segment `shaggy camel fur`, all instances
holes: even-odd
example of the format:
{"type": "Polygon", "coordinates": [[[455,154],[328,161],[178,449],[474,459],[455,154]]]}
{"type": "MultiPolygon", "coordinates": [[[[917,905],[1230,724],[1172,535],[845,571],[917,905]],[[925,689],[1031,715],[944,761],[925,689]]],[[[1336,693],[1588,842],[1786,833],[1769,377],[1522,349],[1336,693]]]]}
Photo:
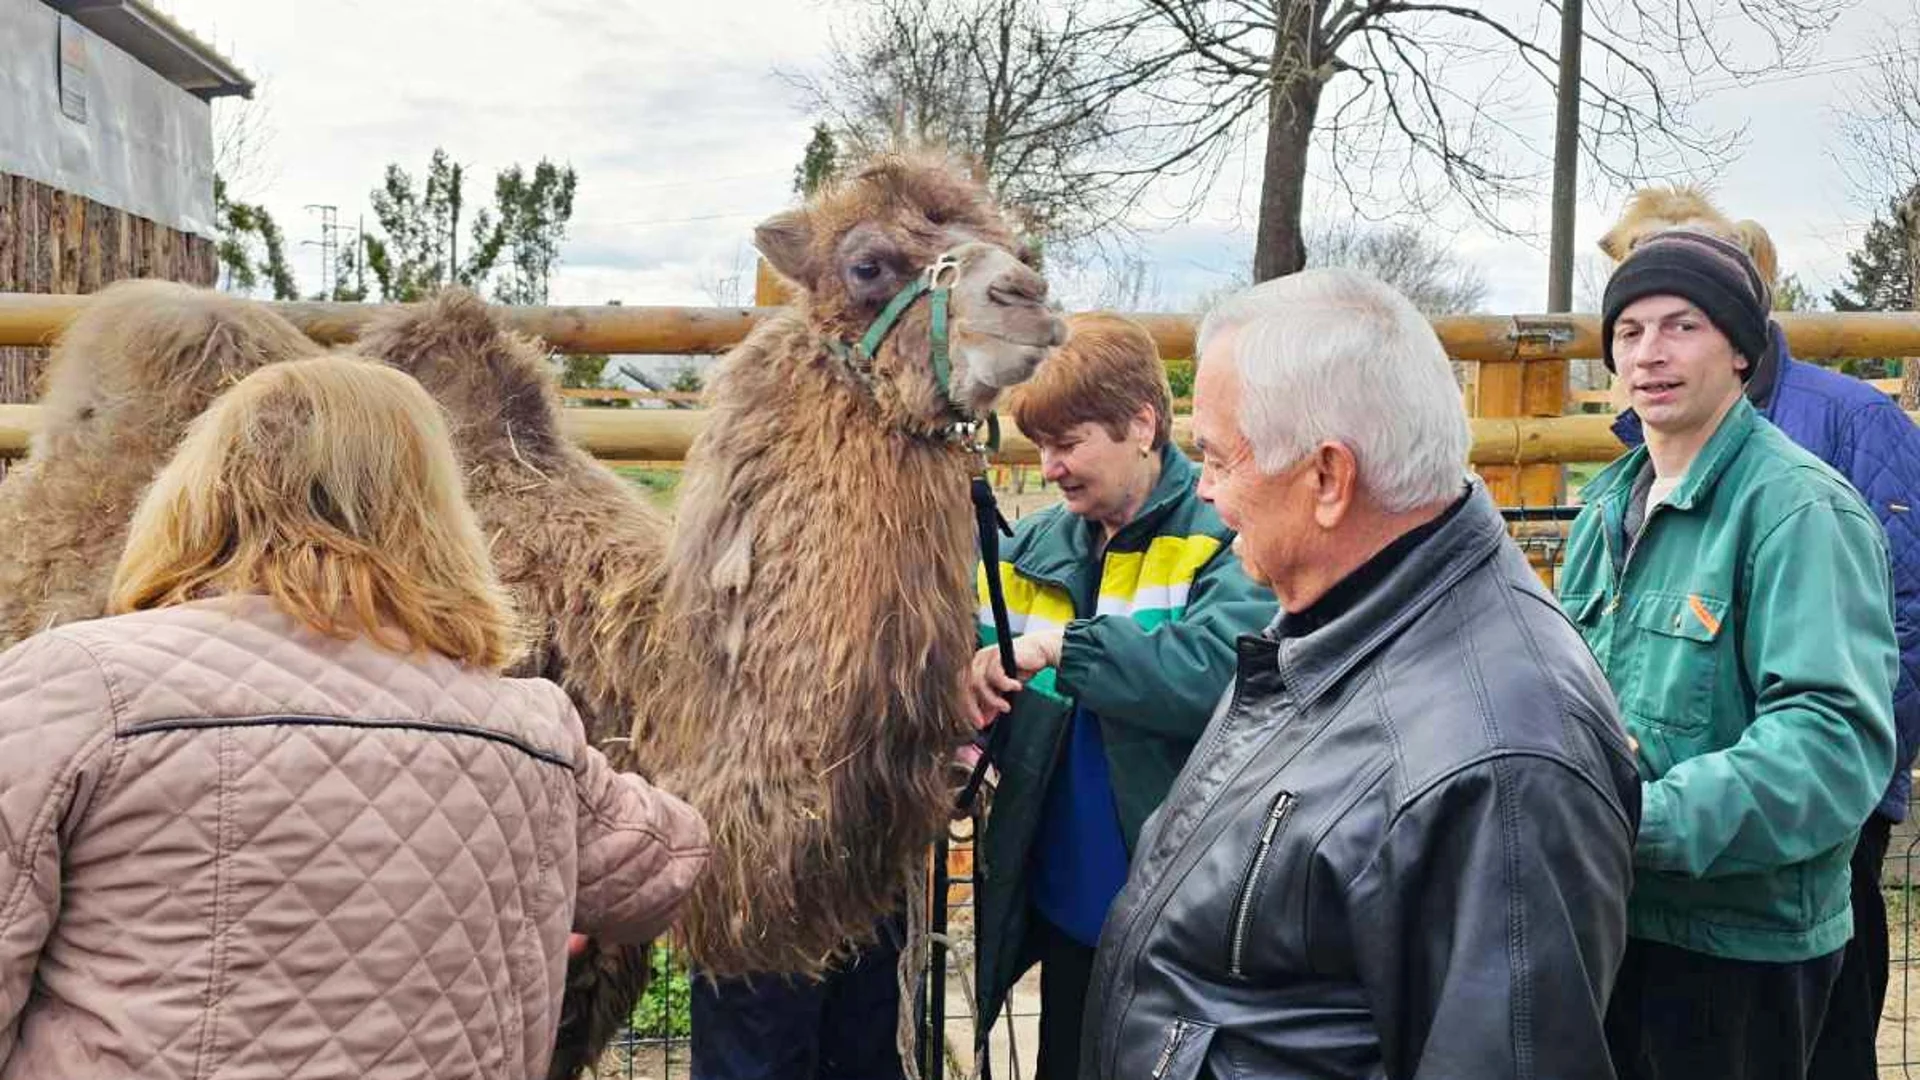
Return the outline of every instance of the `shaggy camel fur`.
{"type": "Polygon", "coordinates": [[[1026,379],[1066,328],[1044,305],[1046,283],[1014,257],[1014,237],[981,188],[935,161],[886,157],[756,230],[756,245],[798,291],[793,307],[764,323],[724,360],[711,384],[711,416],[686,461],[662,604],[662,652],[652,704],[636,715],[635,747],[660,783],[695,804],[708,820],[716,856],[678,924],[695,965],[712,975],[812,974],[873,940],[880,920],[900,910],[951,805],[948,765],[971,732],[962,710],[961,676],[975,644],[969,473],[974,456],[942,431],[960,414],[978,416],[1004,388],[1026,379]],[[931,376],[928,304],[914,305],[867,369],[839,355],[831,343],[857,341],[896,292],[947,251],[961,261],[953,298],[952,405],[931,376]]]}
{"type": "Polygon", "coordinates": [[[166,282],[133,281],[114,284],[98,294],[64,332],[48,363],[41,402],[44,420],[27,456],[0,484],[0,648],[51,626],[103,614],[112,570],[120,556],[133,509],[149,481],[172,453],[187,424],[226,386],[266,363],[318,354],[320,348],[266,308],[211,291],[166,282]]]}
{"type": "Polygon", "coordinates": [[[1623,260],[1639,241],[1661,230],[1678,227],[1689,227],[1712,233],[1740,246],[1752,257],[1763,278],[1771,289],[1777,282],[1778,262],[1776,249],[1765,229],[1752,220],[1733,221],[1713,205],[1703,190],[1695,186],[1677,185],[1642,188],[1631,197],[1620,219],[1598,242],[1600,249],[1617,263],[1623,260]]]}
{"type": "Polygon", "coordinates": [[[634,763],[626,743],[647,669],[646,635],[654,620],[669,520],[636,489],[564,437],[548,352],[538,341],[507,331],[488,306],[466,290],[452,289],[423,306],[396,308],[375,319],[357,341],[355,351],[405,371],[421,383],[446,410],[471,503],[487,535],[496,571],[511,592],[531,642],[529,657],[513,673],[547,677],[563,686],[581,713],[591,739],[625,769],[634,763]]]}

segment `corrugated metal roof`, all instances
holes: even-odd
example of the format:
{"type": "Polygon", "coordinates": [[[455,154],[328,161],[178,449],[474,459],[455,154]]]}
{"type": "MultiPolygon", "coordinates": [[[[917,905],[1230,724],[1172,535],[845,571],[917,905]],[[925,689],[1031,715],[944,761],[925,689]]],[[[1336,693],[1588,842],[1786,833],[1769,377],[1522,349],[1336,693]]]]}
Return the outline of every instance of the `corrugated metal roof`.
{"type": "Polygon", "coordinates": [[[68,16],[183,89],[204,99],[236,95],[250,98],[255,84],[233,63],[143,0],[43,0],[48,6],[68,16]]]}

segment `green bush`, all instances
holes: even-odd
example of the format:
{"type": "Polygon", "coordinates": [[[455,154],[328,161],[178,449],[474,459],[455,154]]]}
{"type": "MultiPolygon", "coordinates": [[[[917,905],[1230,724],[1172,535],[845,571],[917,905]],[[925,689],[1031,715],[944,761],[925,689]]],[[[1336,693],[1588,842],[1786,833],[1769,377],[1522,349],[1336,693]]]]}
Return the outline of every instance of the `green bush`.
{"type": "Polygon", "coordinates": [[[1195,371],[1195,362],[1191,359],[1170,359],[1165,362],[1172,398],[1178,399],[1191,397],[1195,371]]]}
{"type": "Polygon", "coordinates": [[[657,944],[653,947],[651,959],[652,977],[631,1018],[631,1026],[640,1037],[667,1038],[684,1038],[690,1036],[690,982],[685,970],[673,962],[669,949],[657,944]]]}

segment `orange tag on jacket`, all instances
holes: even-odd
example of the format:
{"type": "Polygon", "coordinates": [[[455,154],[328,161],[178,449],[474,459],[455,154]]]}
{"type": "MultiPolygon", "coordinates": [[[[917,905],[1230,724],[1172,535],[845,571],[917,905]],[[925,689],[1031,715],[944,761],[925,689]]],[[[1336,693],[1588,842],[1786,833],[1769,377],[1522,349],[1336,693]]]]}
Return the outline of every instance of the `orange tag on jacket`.
{"type": "Polygon", "coordinates": [[[1709,633],[1717,635],[1720,629],[1720,622],[1708,609],[1698,595],[1690,594],[1688,598],[1689,608],[1709,633]]]}

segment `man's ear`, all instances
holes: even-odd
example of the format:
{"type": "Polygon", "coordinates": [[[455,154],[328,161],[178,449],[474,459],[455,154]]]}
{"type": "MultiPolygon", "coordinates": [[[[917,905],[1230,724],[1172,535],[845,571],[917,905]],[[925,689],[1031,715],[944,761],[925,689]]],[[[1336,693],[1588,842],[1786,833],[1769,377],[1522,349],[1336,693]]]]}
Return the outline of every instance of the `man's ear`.
{"type": "Polygon", "coordinates": [[[762,222],[755,228],[754,237],[755,246],[777,272],[797,283],[810,286],[809,259],[813,229],[805,209],[783,211],[762,222]]]}
{"type": "Polygon", "coordinates": [[[1314,517],[1320,526],[1330,530],[1342,522],[1356,501],[1359,483],[1357,458],[1345,444],[1328,441],[1316,448],[1311,467],[1314,473],[1315,487],[1314,517]]]}

